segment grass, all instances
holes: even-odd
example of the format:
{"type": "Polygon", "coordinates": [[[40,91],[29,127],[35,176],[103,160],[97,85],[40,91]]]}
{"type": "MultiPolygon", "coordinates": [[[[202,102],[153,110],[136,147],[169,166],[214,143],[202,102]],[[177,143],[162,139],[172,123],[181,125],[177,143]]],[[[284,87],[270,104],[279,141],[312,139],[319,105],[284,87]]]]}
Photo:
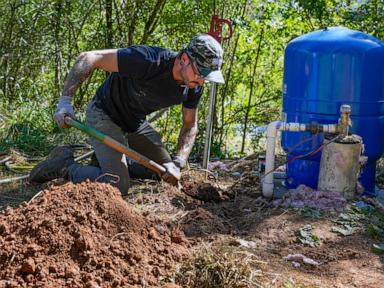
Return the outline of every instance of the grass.
{"type": "Polygon", "coordinates": [[[78,143],[82,143],[89,137],[74,129],[59,129],[52,118],[54,108],[50,107],[48,103],[41,103],[29,101],[22,103],[18,103],[6,109],[0,106],[0,152],[8,152],[11,150],[21,151],[30,156],[42,156],[47,155],[50,150],[58,144],[69,143],[73,144],[78,143]]]}
{"type": "Polygon", "coordinates": [[[255,255],[235,247],[205,247],[198,253],[196,257],[183,264],[175,274],[175,282],[183,287],[200,288],[217,288],[221,287],[236,288],[263,287],[262,282],[263,276],[261,267],[265,262],[258,260],[255,255]]]}

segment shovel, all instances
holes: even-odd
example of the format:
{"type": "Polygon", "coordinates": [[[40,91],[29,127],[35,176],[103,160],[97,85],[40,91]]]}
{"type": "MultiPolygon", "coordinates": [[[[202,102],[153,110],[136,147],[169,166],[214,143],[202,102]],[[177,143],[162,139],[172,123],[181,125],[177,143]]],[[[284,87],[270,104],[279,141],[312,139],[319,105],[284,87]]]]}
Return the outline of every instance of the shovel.
{"type": "MultiPolygon", "coordinates": [[[[69,126],[74,127],[93,137],[114,150],[126,155],[126,156],[144,166],[160,176],[161,177],[167,170],[161,165],[140,154],[99,131],[80,122],[66,115],[65,119],[65,123],[69,126]]],[[[177,178],[172,179],[172,184],[177,186],[179,183],[177,178]]]]}

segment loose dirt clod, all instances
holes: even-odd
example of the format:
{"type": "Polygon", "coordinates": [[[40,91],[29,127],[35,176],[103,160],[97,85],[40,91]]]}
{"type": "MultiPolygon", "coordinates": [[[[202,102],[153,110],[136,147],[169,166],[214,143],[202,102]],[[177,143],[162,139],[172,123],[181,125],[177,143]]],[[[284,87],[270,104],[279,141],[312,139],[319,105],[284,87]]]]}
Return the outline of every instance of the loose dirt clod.
{"type": "Polygon", "coordinates": [[[196,199],[206,202],[219,202],[227,199],[220,193],[220,192],[218,188],[213,185],[213,184],[208,182],[204,183],[197,182],[196,180],[188,179],[183,179],[183,191],[188,195],[196,199]]]}
{"type": "Polygon", "coordinates": [[[14,209],[5,210],[0,216],[0,279],[7,282],[1,282],[0,287],[15,287],[11,282],[16,282],[18,287],[34,287],[40,285],[46,287],[139,287],[160,287],[159,277],[167,276],[176,263],[186,258],[188,242],[185,238],[179,241],[172,240],[170,231],[157,232],[154,224],[133,210],[133,208],[122,199],[119,192],[111,186],[106,184],[85,182],[77,185],[70,183],[47,190],[30,204],[14,209]]]}

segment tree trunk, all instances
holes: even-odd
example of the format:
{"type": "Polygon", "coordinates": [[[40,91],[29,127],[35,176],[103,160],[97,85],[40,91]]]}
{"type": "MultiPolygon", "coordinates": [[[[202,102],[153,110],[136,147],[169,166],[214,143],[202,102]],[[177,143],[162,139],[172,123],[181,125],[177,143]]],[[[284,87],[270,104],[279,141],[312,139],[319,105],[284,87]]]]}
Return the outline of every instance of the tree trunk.
{"type": "Polygon", "coordinates": [[[136,23],[138,19],[137,14],[137,0],[131,2],[132,6],[133,7],[126,5],[126,12],[125,10],[126,15],[130,15],[130,17],[127,22],[129,23],[128,26],[127,45],[129,46],[134,44],[134,36],[136,28],[136,23]]]}
{"type": "Polygon", "coordinates": [[[105,40],[106,40],[105,47],[110,49],[111,47],[112,49],[113,41],[112,39],[113,35],[112,16],[112,0],[105,0],[105,9],[106,21],[105,40]]]}
{"type": "Polygon", "coordinates": [[[167,0],[157,0],[157,1],[148,19],[145,24],[144,30],[142,38],[141,43],[145,44],[148,40],[149,36],[153,33],[160,18],[163,9],[165,5],[167,0]]]}
{"type": "Polygon", "coordinates": [[[62,1],[60,0],[55,5],[55,13],[56,11],[55,19],[55,32],[54,36],[55,48],[55,80],[54,78],[55,84],[55,88],[58,96],[61,92],[61,85],[62,79],[61,81],[62,76],[61,73],[62,69],[62,65],[61,42],[61,38],[60,31],[61,27],[62,5],[62,1]]]}
{"type": "MultiPolygon", "coordinates": [[[[221,105],[221,123],[219,140],[220,142],[220,146],[221,146],[224,140],[225,133],[224,132],[224,125],[225,119],[224,121],[225,113],[225,101],[227,94],[228,90],[229,80],[231,76],[235,57],[238,45],[238,44],[240,33],[237,33],[236,36],[229,64],[225,78],[226,79],[227,79],[222,90],[221,105]]],[[[246,12],[248,4],[247,0],[242,8],[241,17],[242,18],[243,18],[246,12]]]]}
{"type": "Polygon", "coordinates": [[[264,29],[262,27],[261,30],[259,38],[258,47],[255,61],[252,74],[251,73],[250,91],[248,99],[248,103],[246,112],[243,127],[244,125],[243,132],[241,150],[241,154],[245,153],[244,152],[245,146],[245,141],[247,132],[248,124],[249,113],[251,109],[251,103],[255,80],[256,70],[261,49],[261,45],[263,38],[264,33],[264,29]]]}

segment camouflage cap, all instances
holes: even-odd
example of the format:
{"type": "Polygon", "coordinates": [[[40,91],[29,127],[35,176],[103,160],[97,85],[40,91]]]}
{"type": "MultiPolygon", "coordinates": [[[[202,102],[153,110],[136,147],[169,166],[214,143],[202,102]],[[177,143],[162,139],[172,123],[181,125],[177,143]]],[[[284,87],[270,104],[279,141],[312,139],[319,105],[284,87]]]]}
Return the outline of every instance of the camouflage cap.
{"type": "Polygon", "coordinates": [[[190,43],[188,45],[184,50],[187,54],[197,65],[198,70],[205,80],[218,83],[225,83],[223,76],[220,70],[223,60],[223,50],[219,42],[211,36],[207,34],[200,34],[191,39],[190,43]]]}

